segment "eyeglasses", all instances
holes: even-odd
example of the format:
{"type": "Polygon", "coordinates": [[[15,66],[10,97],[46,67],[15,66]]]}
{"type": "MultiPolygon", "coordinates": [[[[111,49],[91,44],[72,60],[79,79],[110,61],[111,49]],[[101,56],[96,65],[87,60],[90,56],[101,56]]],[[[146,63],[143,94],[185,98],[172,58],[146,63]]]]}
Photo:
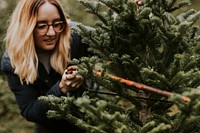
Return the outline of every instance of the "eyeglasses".
{"type": "Polygon", "coordinates": [[[57,22],[53,22],[52,24],[43,23],[39,23],[35,25],[37,26],[35,27],[37,32],[41,35],[45,35],[49,30],[49,27],[52,26],[55,32],[59,33],[63,31],[65,26],[65,22],[63,21],[55,21],[57,22]]]}

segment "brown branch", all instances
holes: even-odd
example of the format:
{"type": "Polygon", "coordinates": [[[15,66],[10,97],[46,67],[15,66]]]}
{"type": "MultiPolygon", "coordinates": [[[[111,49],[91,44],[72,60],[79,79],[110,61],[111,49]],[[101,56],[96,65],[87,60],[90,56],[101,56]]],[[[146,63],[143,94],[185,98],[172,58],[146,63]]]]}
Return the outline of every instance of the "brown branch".
{"type": "MultiPolygon", "coordinates": [[[[173,95],[174,95],[174,93],[167,91],[162,90],[148,86],[140,83],[134,82],[135,81],[125,79],[121,77],[116,76],[109,74],[108,75],[109,77],[113,79],[117,80],[121,83],[125,84],[129,86],[133,86],[137,88],[138,89],[150,92],[157,94],[163,95],[164,96],[169,97],[173,95]]],[[[185,96],[181,96],[181,99],[186,102],[190,102],[191,100],[189,97],[185,96]]],[[[101,76],[101,72],[96,72],[94,73],[98,76],[101,76]]]]}

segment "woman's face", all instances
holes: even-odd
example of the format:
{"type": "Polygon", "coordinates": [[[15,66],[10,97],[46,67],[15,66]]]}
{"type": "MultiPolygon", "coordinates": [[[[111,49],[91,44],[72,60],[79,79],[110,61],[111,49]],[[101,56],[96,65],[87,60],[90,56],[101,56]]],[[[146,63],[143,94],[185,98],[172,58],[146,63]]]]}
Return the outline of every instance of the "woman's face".
{"type": "Polygon", "coordinates": [[[36,51],[40,52],[51,51],[55,48],[58,41],[59,40],[60,32],[56,32],[55,29],[58,29],[59,24],[60,24],[64,21],[61,21],[60,15],[57,9],[54,5],[48,3],[44,3],[46,4],[41,5],[38,10],[37,19],[38,17],[36,26],[34,30],[34,39],[36,50],[36,51]]]}

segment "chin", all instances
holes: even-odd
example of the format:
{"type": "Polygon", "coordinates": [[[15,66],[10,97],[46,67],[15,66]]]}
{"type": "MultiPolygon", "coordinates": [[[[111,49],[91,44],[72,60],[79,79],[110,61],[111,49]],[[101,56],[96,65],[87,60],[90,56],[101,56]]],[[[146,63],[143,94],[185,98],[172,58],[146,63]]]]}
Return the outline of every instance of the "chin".
{"type": "Polygon", "coordinates": [[[55,49],[55,45],[49,45],[42,48],[44,51],[51,51],[55,49]]]}
{"type": "Polygon", "coordinates": [[[53,50],[56,46],[56,44],[54,43],[47,43],[44,45],[44,49],[49,50],[53,50]]]}
{"type": "Polygon", "coordinates": [[[55,47],[45,47],[44,50],[47,51],[51,51],[55,49],[55,47]]]}

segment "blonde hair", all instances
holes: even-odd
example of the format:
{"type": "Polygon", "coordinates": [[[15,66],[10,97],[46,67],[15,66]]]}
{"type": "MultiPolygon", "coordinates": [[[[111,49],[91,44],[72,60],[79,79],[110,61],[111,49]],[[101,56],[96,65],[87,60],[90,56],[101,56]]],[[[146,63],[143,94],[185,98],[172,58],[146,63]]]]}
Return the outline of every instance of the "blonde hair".
{"type": "Polygon", "coordinates": [[[69,51],[70,47],[70,31],[69,26],[67,23],[65,15],[62,8],[61,7],[57,0],[20,0],[13,13],[11,17],[10,24],[8,28],[6,38],[5,37],[6,43],[6,47],[11,63],[11,64],[14,69],[14,73],[18,75],[20,79],[21,83],[26,82],[27,84],[32,83],[37,79],[38,69],[38,59],[35,48],[33,33],[37,20],[37,18],[38,8],[43,4],[47,2],[56,6],[60,14],[62,20],[66,22],[66,26],[63,32],[61,33],[60,34],[60,38],[52,55],[51,54],[50,63],[54,70],[59,73],[62,74],[66,68],[70,59],[70,55],[69,51]]]}

